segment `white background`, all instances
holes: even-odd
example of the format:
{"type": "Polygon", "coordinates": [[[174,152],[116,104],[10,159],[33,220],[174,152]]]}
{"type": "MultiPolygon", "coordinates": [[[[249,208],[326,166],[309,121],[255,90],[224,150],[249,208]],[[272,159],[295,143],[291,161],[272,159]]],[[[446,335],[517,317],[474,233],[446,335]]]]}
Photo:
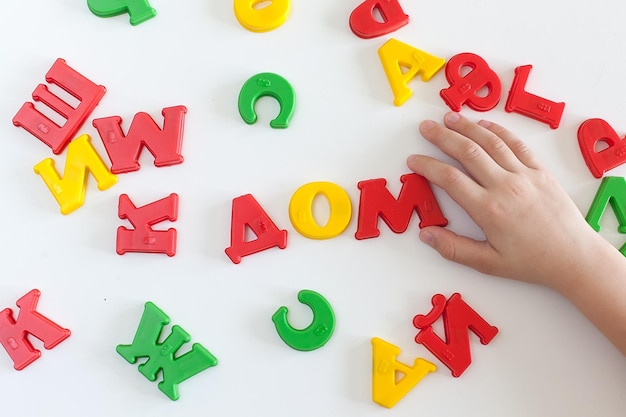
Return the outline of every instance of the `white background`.
{"type": "MultiPolygon", "coordinates": [[[[440,120],[447,109],[438,92],[448,86],[442,71],[429,82],[412,81],[413,97],[397,108],[376,51],[390,37],[446,59],[465,51],[480,54],[501,77],[504,95],[498,107],[484,115],[462,110],[471,119],[487,118],[505,125],[523,137],[586,213],[600,183],[590,175],[577,148],[576,129],[591,116],[606,119],[621,136],[626,132],[626,72],[624,3],[616,1],[575,2],[530,0],[515,3],[490,0],[432,2],[400,1],[411,23],[393,34],[370,40],[359,39],[349,30],[348,16],[361,1],[292,1],[292,15],[282,27],[264,34],[248,32],[237,23],[230,0],[150,1],[158,16],[133,28],[127,15],[105,19],[94,16],[80,0],[34,0],[3,3],[0,82],[2,215],[0,306],[15,308],[15,301],[34,287],[43,291],[38,310],[73,332],[70,338],[18,373],[7,355],[0,351],[0,398],[3,414],[59,416],[166,416],[386,415],[403,416],[622,416],[626,405],[626,360],[564,298],[544,288],[489,277],[445,261],[417,239],[417,218],[413,218],[407,232],[397,235],[381,223],[381,237],[359,242],[354,237],[359,194],[356,184],[364,179],[385,178],[395,194],[409,154],[418,152],[444,157],[417,134],[417,125],[424,117],[440,120]],[[119,114],[126,130],[135,113],[145,110],[161,125],[161,108],[184,104],[187,108],[182,165],[157,169],[145,151],[140,171],[119,176],[119,184],[101,193],[90,178],[84,207],[65,217],[32,166],[52,156],[60,168],[65,161],[24,130],[13,126],[11,120],[58,56],[94,82],[106,86],[107,93],[80,132],[89,134],[104,159],[108,160],[91,119],[119,114]],[[180,384],[180,401],[172,402],[114,351],[117,344],[131,342],[147,300],[151,300],[217,357],[220,364],[180,384]],[[431,295],[458,293],[501,333],[486,347],[472,335],[472,366],[457,379],[423,347],[414,343],[413,315],[429,312],[431,295]],[[174,193],[180,196],[179,220],[172,224],[179,232],[177,256],[114,253],[116,227],[129,224],[117,217],[118,195],[126,192],[140,206],[174,193]],[[287,206],[296,188],[313,181],[333,181],[350,193],[354,218],[345,233],[331,240],[309,240],[292,229],[287,206]],[[435,363],[439,371],[427,377],[390,411],[371,402],[371,337],[380,337],[400,347],[404,363],[420,356],[435,363]],[[288,247],[248,256],[237,266],[223,252],[229,244],[231,199],[251,192],[281,229],[288,230],[288,247]],[[270,315],[281,305],[289,306],[293,325],[307,326],[311,310],[297,302],[297,291],[306,288],[322,293],[334,307],[337,321],[334,337],[322,349],[307,353],[290,350],[276,335],[270,315]],[[269,97],[258,102],[259,123],[249,126],[241,120],[236,106],[239,89],[251,75],[268,70],[288,78],[297,93],[297,109],[288,130],[268,127],[279,106],[269,97]],[[559,130],[519,115],[503,112],[515,66],[533,64],[527,91],[567,104],[559,130]]],[[[436,189],[438,199],[453,231],[480,238],[480,231],[444,193],[436,189]]],[[[618,247],[624,242],[609,209],[601,233],[618,247]]],[[[619,167],[611,175],[625,175],[619,167]]]]}

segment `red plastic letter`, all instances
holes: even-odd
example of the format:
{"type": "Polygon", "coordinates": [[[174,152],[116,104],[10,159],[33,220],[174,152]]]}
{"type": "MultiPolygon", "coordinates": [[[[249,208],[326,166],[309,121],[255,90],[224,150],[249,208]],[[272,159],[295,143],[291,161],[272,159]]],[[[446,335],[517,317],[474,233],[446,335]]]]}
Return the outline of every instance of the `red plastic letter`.
{"type": "Polygon", "coordinates": [[[231,232],[231,244],[225,251],[233,263],[237,264],[241,262],[242,257],[252,254],[277,246],[281,249],[287,248],[287,230],[279,230],[259,204],[251,194],[247,194],[233,199],[232,209],[231,232]],[[246,228],[249,228],[256,235],[257,239],[246,242],[246,228]]]}
{"type": "Polygon", "coordinates": [[[392,32],[408,24],[409,20],[409,16],[405,14],[402,8],[397,0],[366,0],[354,9],[350,16],[349,20],[350,28],[356,36],[366,39],[378,37],[392,32]],[[375,11],[379,12],[383,19],[382,23],[376,20],[374,16],[375,11]]]}
{"type": "Polygon", "coordinates": [[[516,112],[539,121],[547,124],[553,129],[557,129],[559,125],[565,105],[564,101],[557,103],[543,98],[527,92],[524,89],[533,65],[524,65],[516,68],[514,78],[505,107],[506,112],[516,112]]]}
{"type": "Polygon", "coordinates": [[[448,106],[454,111],[459,112],[463,104],[467,103],[468,107],[477,111],[488,111],[494,108],[498,103],[501,97],[502,89],[500,80],[497,75],[480,56],[470,53],[460,53],[451,58],[447,64],[445,70],[446,77],[451,87],[440,90],[440,95],[448,106]],[[487,95],[479,95],[479,91],[483,88],[487,89],[487,95]],[[462,76],[462,69],[469,68],[470,72],[462,76]]]}
{"type": "Polygon", "coordinates": [[[173,228],[166,230],[153,230],[151,226],[166,220],[176,221],[178,213],[178,194],[172,193],[167,197],[140,207],[135,206],[126,194],[119,195],[118,214],[121,219],[127,219],[134,226],[134,230],[120,226],[117,230],[116,251],[120,256],[128,252],[159,253],[164,253],[171,257],[175,255],[177,231],[173,228]]]}
{"type": "Polygon", "coordinates": [[[144,145],[155,158],[154,165],[158,167],[168,166],[183,163],[183,158],[180,153],[182,145],[184,117],[187,110],[185,106],[174,106],[161,110],[164,117],[163,129],[161,130],[148,113],[141,112],[136,114],[126,137],[120,127],[122,119],[117,116],[97,119],[93,120],[93,126],[97,129],[112,163],[111,172],[117,174],[140,170],[138,160],[144,145]]]}
{"type": "Polygon", "coordinates": [[[482,344],[487,346],[498,332],[498,328],[489,324],[461,299],[461,294],[455,293],[447,301],[443,295],[439,294],[434,295],[432,299],[433,309],[426,315],[416,315],[413,320],[414,326],[420,330],[415,339],[417,343],[422,344],[447,367],[451,370],[454,377],[459,377],[471,363],[471,359],[469,335],[469,330],[478,335],[482,344]],[[442,339],[433,332],[432,324],[442,315],[446,341],[445,344],[442,339]]]}
{"type": "Polygon", "coordinates": [[[416,211],[420,219],[419,228],[432,225],[445,226],[448,222],[442,213],[427,180],[422,176],[415,174],[406,174],[401,176],[400,180],[403,184],[397,200],[393,197],[386,187],[386,179],[365,180],[358,183],[358,187],[361,191],[359,206],[358,223],[355,238],[360,240],[379,236],[380,232],[378,228],[378,217],[380,216],[394,233],[401,233],[407,230],[412,213],[416,211]]]}
{"type": "Polygon", "coordinates": [[[70,330],[61,327],[36,311],[35,312],[41,292],[34,288],[15,303],[21,309],[17,321],[13,317],[12,310],[8,308],[0,311],[0,342],[14,362],[14,369],[19,370],[23,369],[41,356],[41,352],[35,349],[27,338],[29,334],[44,342],[44,347],[50,350],[70,336],[70,330]]]}
{"type": "Polygon", "coordinates": [[[13,119],[13,124],[23,128],[49,146],[55,154],[60,154],[71,140],[99,102],[106,91],[105,87],[97,85],[66,65],[65,60],[58,58],[45,76],[46,82],[56,85],[80,101],[79,105],[75,108],[68,104],[48,90],[45,85],[39,84],[32,94],[34,100],[43,103],[67,120],[60,126],[38,111],[31,102],[24,103],[13,119]]]}
{"type": "Polygon", "coordinates": [[[581,124],[578,130],[578,140],[580,149],[585,162],[592,174],[596,178],[601,178],[605,172],[618,166],[626,162],[626,138],[621,139],[612,127],[606,121],[596,118],[587,120],[581,124]],[[596,153],[595,147],[597,142],[604,142],[608,147],[596,153]]]}

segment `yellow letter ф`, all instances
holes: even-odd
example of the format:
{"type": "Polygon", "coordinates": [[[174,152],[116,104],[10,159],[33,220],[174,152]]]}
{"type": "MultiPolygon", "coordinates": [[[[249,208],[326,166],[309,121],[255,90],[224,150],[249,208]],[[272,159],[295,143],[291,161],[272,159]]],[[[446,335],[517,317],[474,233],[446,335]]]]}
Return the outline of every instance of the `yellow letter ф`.
{"type": "Polygon", "coordinates": [[[237,19],[242,26],[248,30],[254,32],[265,32],[273,30],[282,25],[288,18],[290,11],[290,0],[234,0],[234,12],[237,19]]]}

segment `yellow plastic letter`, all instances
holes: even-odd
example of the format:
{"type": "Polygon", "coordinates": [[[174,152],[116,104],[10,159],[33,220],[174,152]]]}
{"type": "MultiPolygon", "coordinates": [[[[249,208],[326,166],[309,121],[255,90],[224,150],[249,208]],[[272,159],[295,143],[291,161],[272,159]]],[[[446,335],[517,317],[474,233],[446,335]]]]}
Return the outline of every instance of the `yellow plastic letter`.
{"type": "Polygon", "coordinates": [[[422,81],[427,82],[445,65],[445,59],[434,56],[392,38],[379,48],[378,53],[384,70],[386,74],[395,98],[393,103],[397,106],[401,106],[412,95],[412,91],[408,88],[407,83],[420,73],[422,81]],[[408,70],[403,73],[402,67],[408,70]]]}
{"type": "Polygon", "coordinates": [[[34,170],[36,174],[40,175],[60,206],[61,214],[69,214],[83,205],[86,188],[88,171],[96,178],[99,190],[105,190],[117,183],[117,177],[111,173],[91,143],[89,135],[83,134],[71,142],[67,147],[66,162],[62,179],[55,168],[53,159],[47,158],[35,165],[34,170]]]}
{"type": "Polygon", "coordinates": [[[429,373],[435,371],[436,367],[433,363],[421,358],[416,358],[412,367],[397,361],[396,358],[401,352],[398,347],[379,338],[372,338],[371,342],[373,349],[373,365],[372,396],[373,401],[384,407],[391,408],[402,398],[429,373]],[[397,371],[405,375],[398,381],[396,375],[397,371]]]}
{"type": "Polygon", "coordinates": [[[326,239],[335,237],[343,232],[347,227],[351,219],[352,207],[350,199],[345,190],[336,184],[328,182],[313,182],[300,187],[293,195],[290,201],[289,208],[289,214],[291,222],[294,227],[299,233],[308,238],[315,239],[326,239]],[[323,226],[319,226],[312,214],[312,206],[314,198],[321,194],[326,198],[330,207],[330,214],[327,224],[323,226]]]}
{"type": "Polygon", "coordinates": [[[290,0],[234,0],[234,12],[237,19],[242,26],[247,29],[254,32],[265,32],[273,30],[282,25],[286,20],[290,11],[290,0]]]}

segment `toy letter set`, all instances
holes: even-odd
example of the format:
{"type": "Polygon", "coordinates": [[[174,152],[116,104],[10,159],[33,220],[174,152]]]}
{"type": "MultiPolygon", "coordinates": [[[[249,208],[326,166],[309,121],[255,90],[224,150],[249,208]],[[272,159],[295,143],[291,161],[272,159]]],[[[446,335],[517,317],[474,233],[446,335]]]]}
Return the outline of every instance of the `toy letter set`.
{"type": "MultiPolygon", "coordinates": [[[[145,111],[136,112],[126,132],[122,128],[122,117],[130,119],[130,114],[90,119],[91,114],[108,90],[90,77],[88,68],[75,68],[63,58],[57,58],[39,80],[33,80],[32,100],[60,115],[66,122],[59,126],[27,100],[17,107],[12,123],[50,148],[51,156],[36,163],[33,168],[65,216],[85,205],[87,179],[92,176],[100,191],[111,192],[124,175],[140,170],[139,157],[147,151],[153,156],[155,167],[165,168],[184,163],[184,131],[187,108],[178,102],[159,106],[162,118],[156,121],[145,111]],[[80,102],[74,107],[48,89],[49,84],[61,88],[80,102]],[[96,139],[80,131],[89,122],[99,133],[96,139]],[[100,155],[91,142],[101,140],[107,155],[100,155]],[[57,167],[54,157],[65,154],[65,167],[57,167]]],[[[415,342],[423,346],[430,359],[416,358],[412,364],[399,361],[400,348],[376,336],[371,339],[373,403],[390,409],[442,364],[454,378],[461,377],[472,364],[470,332],[486,346],[498,335],[498,329],[486,320],[458,293],[432,296],[432,306],[418,306],[415,316],[404,321],[415,330],[415,342]],[[445,335],[440,335],[432,327],[441,319],[445,335]]],[[[345,189],[331,182],[311,182],[294,191],[288,207],[292,227],[308,239],[330,239],[344,233],[356,211],[357,227],[354,239],[361,240],[379,237],[379,219],[396,234],[405,232],[414,213],[419,217],[419,227],[448,224],[426,179],[416,174],[406,174],[395,180],[402,185],[397,196],[388,190],[386,179],[376,178],[359,181],[360,199],[354,208],[345,189]],[[322,195],[331,210],[326,225],[319,225],[313,214],[313,200],[322,195]]],[[[459,112],[464,106],[483,113],[496,107],[504,93],[500,78],[483,58],[470,52],[462,52],[446,60],[392,38],[380,45],[378,54],[395,106],[402,106],[413,94],[407,83],[419,75],[424,83],[443,72],[449,86],[440,91],[440,98],[453,111],[459,112]]],[[[177,314],[163,311],[149,300],[138,314],[134,339],[113,342],[112,347],[129,365],[145,359],[136,369],[172,401],[180,399],[179,384],[220,364],[208,341],[195,341],[182,325],[174,324],[167,334],[164,328],[177,314]]],[[[29,341],[33,337],[43,342],[44,349],[61,349],[71,342],[70,330],[57,323],[51,307],[60,300],[52,300],[42,312],[37,305],[42,294],[36,289],[26,289],[14,303],[18,310],[8,307],[0,312],[0,342],[18,371],[30,366],[43,355],[29,341]]],[[[174,257],[177,252],[177,229],[162,229],[159,223],[178,221],[179,195],[165,192],[162,198],[152,202],[138,201],[126,193],[119,196],[115,253],[127,257],[139,252],[174,257]]],[[[256,197],[248,194],[233,198],[229,245],[224,254],[234,265],[259,252],[287,248],[288,231],[278,226],[256,197]]],[[[310,325],[299,329],[290,324],[287,307],[278,307],[270,318],[276,330],[275,341],[303,353],[321,348],[333,338],[336,320],[331,295],[303,289],[296,298],[314,313],[310,325]]],[[[286,129],[297,120],[295,87],[278,73],[257,73],[242,81],[237,105],[243,123],[256,124],[255,103],[263,96],[278,101],[279,113],[269,123],[271,129],[286,129]]],[[[603,119],[590,119],[581,124],[577,136],[581,154],[592,176],[599,179],[608,171],[626,162],[626,141],[603,119]],[[596,151],[597,142],[604,142],[608,147],[596,151]]],[[[346,22],[356,37],[370,39],[389,34],[410,23],[398,0],[366,0],[355,8],[346,22]]],[[[532,65],[517,66],[504,109],[533,119],[557,130],[566,104],[525,91],[532,65]]],[[[234,0],[234,13],[241,26],[251,32],[269,32],[281,26],[289,17],[291,0],[274,0],[260,9],[253,0],[234,0]]],[[[619,177],[604,177],[586,219],[595,230],[600,230],[600,219],[610,202],[619,220],[621,233],[626,233],[626,181],[619,177]]],[[[88,9],[98,18],[129,17],[131,25],[139,25],[158,16],[147,0],[87,0],[88,9]]],[[[626,244],[620,250],[626,255],[626,244]]]]}

